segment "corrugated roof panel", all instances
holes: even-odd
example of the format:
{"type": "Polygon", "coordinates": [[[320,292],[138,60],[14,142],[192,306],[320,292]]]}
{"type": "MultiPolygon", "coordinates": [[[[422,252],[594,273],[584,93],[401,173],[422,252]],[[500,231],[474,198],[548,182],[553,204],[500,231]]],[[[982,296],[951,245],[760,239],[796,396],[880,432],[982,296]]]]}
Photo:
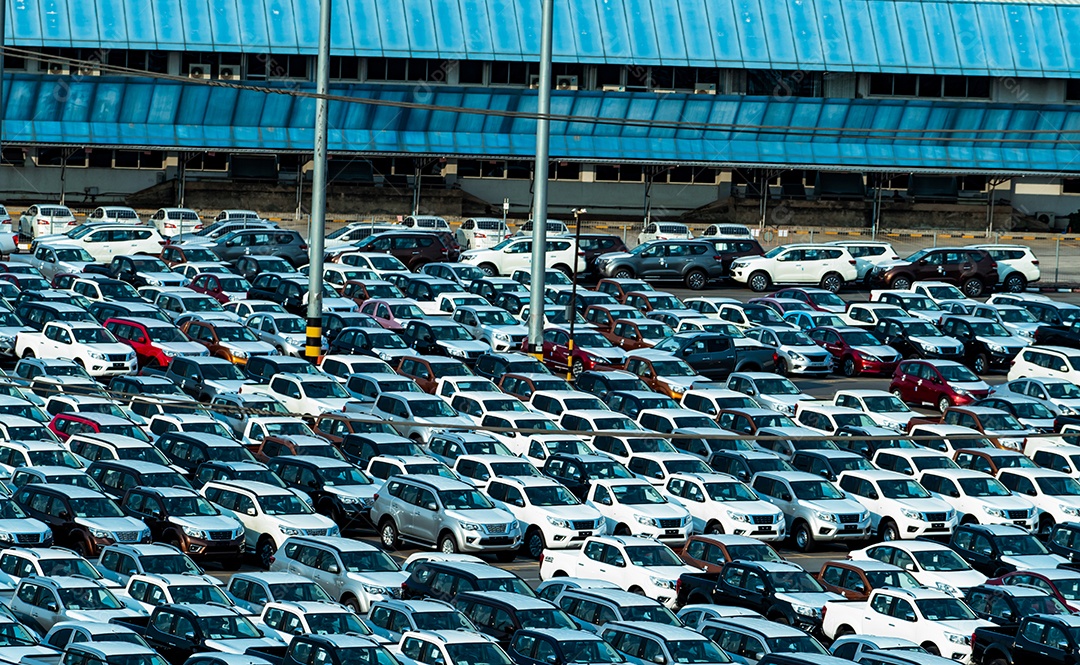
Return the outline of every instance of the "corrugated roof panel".
{"type": "Polygon", "coordinates": [[[821,38],[821,25],[817,14],[818,8],[815,3],[805,2],[799,3],[788,4],[787,9],[792,27],[797,60],[800,64],[805,63],[821,63],[825,61],[821,38]]]}
{"type": "Polygon", "coordinates": [[[216,51],[236,52],[241,50],[243,42],[238,31],[241,22],[237,5],[235,1],[222,0],[209,4],[209,12],[211,40],[216,51]]]}
{"type": "Polygon", "coordinates": [[[828,70],[837,71],[851,71],[853,68],[842,0],[819,0],[816,4],[818,25],[821,38],[823,62],[828,70]]]}
{"type": "Polygon", "coordinates": [[[903,32],[900,26],[900,22],[893,2],[867,2],[867,6],[871,19],[872,33],[863,33],[862,39],[866,39],[866,35],[873,34],[877,51],[876,61],[883,71],[900,72],[907,72],[909,66],[903,32]]]}
{"type": "Polygon", "coordinates": [[[188,50],[214,50],[214,45],[209,3],[202,0],[181,0],[179,5],[183,31],[188,50]]]}
{"type": "MultiPolygon", "coordinates": [[[[541,27],[538,15],[534,18],[528,5],[523,4],[516,7],[518,20],[514,25],[517,29],[523,55],[524,54],[539,54],[541,37],[541,27]]],[[[534,58],[525,59],[539,60],[538,55],[534,58]]]]}
{"type": "Polygon", "coordinates": [[[100,23],[96,4],[92,2],[85,2],[81,3],[67,3],[72,44],[75,47],[96,48],[103,41],[100,34],[100,23]]]}
{"type": "Polygon", "coordinates": [[[657,65],[661,64],[660,52],[658,44],[658,39],[678,39],[678,25],[670,25],[658,26],[654,21],[652,12],[644,1],[634,3],[618,3],[623,5],[629,30],[629,36],[635,63],[643,65],[657,65]]]}
{"type": "Polygon", "coordinates": [[[565,1],[557,0],[553,3],[553,61],[558,62],[577,62],[577,45],[572,11],[565,1]]]}
{"type": "Polygon", "coordinates": [[[452,59],[466,59],[468,54],[460,6],[458,0],[431,0],[431,4],[435,17],[434,25],[439,53],[441,58],[452,59]]]}
{"type": "MultiPolygon", "coordinates": [[[[300,42],[298,38],[299,20],[294,11],[292,0],[264,0],[266,10],[266,21],[269,43],[268,52],[285,54],[298,52],[315,53],[317,49],[317,38],[313,41],[300,42]]],[[[309,22],[316,26],[317,31],[318,19],[309,22]]],[[[398,3],[386,3],[394,6],[398,3]]]]}
{"type": "MultiPolygon", "coordinates": [[[[410,48],[410,52],[413,57],[423,57],[430,58],[439,57],[440,53],[439,43],[436,34],[435,22],[432,15],[432,0],[398,0],[393,3],[382,2],[380,6],[394,5],[400,2],[404,11],[402,15],[404,22],[401,28],[408,31],[410,48]]],[[[398,14],[395,10],[388,14],[396,18],[398,14]]]]}
{"type": "Polygon", "coordinates": [[[737,30],[742,51],[742,60],[748,68],[772,69],[768,39],[765,30],[764,19],[761,13],[761,5],[758,0],[730,0],[735,14],[737,30]]]}
{"type": "MultiPolygon", "coordinates": [[[[316,55],[318,50],[320,27],[318,19],[317,3],[313,3],[316,7],[316,11],[310,13],[314,20],[306,20],[308,13],[302,10],[308,5],[301,2],[301,6],[296,6],[295,0],[288,0],[288,5],[293,17],[293,26],[296,36],[297,49],[301,54],[316,55]]],[[[337,16],[340,21],[345,15],[339,11],[337,16]]],[[[334,25],[332,19],[330,27],[334,25]]]]}
{"type": "Polygon", "coordinates": [[[598,5],[598,19],[603,41],[605,61],[610,62],[617,62],[627,60],[633,60],[633,54],[628,36],[629,30],[622,2],[603,2],[598,5]]]}
{"type": "Polygon", "coordinates": [[[904,48],[905,59],[907,63],[908,71],[914,73],[934,73],[936,69],[936,62],[932,55],[930,26],[922,12],[923,2],[907,2],[897,1],[895,5],[896,17],[903,17],[898,23],[900,38],[904,48]]]}
{"type": "Polygon", "coordinates": [[[1069,64],[1065,52],[1066,47],[1063,35],[1063,26],[1060,22],[1059,9],[1066,8],[1044,5],[1033,5],[1029,8],[1033,32],[1038,36],[1039,52],[1044,72],[1060,75],[1069,72],[1069,64]]]}
{"type": "Polygon", "coordinates": [[[187,46],[186,37],[184,30],[181,6],[176,2],[158,2],[154,0],[134,0],[128,11],[129,26],[131,26],[132,17],[138,11],[145,11],[154,24],[150,32],[156,36],[157,41],[161,48],[169,48],[165,45],[175,45],[179,46],[178,50],[186,50],[187,46]]]}
{"type": "Polygon", "coordinates": [[[354,17],[364,17],[364,19],[351,26],[351,38],[357,55],[371,57],[382,57],[385,42],[380,32],[382,28],[380,20],[379,7],[377,0],[349,0],[349,10],[354,17]]]}
{"type": "MultiPolygon", "coordinates": [[[[237,12],[242,18],[237,27],[240,38],[240,42],[244,51],[259,53],[267,53],[269,44],[268,11],[266,5],[266,0],[231,0],[237,4],[237,12]]],[[[224,2],[230,0],[218,0],[224,2]]]]}
{"type": "Polygon", "coordinates": [[[1080,77],[1080,40],[1076,39],[1075,29],[1071,26],[1080,25],[1080,6],[1059,6],[1054,8],[1061,24],[1058,27],[1061,34],[1065,57],[1068,63],[1068,71],[1071,77],[1080,77]]]}
{"type": "Polygon", "coordinates": [[[664,65],[681,66],[688,66],[687,48],[682,17],[681,7],[680,3],[652,3],[652,22],[656,27],[655,32],[658,37],[659,56],[664,65]]]}
{"type": "Polygon", "coordinates": [[[942,2],[922,2],[918,3],[923,11],[930,49],[930,60],[936,73],[944,74],[959,75],[963,73],[960,63],[957,41],[958,37],[952,23],[952,17],[948,5],[942,2]]]}
{"type": "Polygon", "coordinates": [[[710,19],[709,27],[711,35],[715,38],[714,45],[717,62],[721,65],[742,66],[744,49],[740,33],[739,20],[736,15],[734,0],[709,0],[704,3],[710,19]]]}
{"type": "Polygon", "coordinates": [[[1016,68],[1032,76],[1041,76],[1044,71],[1040,49],[1038,44],[1042,36],[1035,33],[1030,11],[1027,6],[1013,4],[1005,7],[1005,14],[1010,30],[1007,40],[1011,47],[1016,68]]]}
{"type": "Polygon", "coordinates": [[[766,0],[753,0],[759,3],[759,14],[762,19],[762,25],[769,51],[769,56],[773,67],[780,69],[798,69],[800,64],[797,52],[796,38],[794,33],[795,27],[789,14],[787,4],[766,0]]]}
{"type": "MultiPolygon", "coordinates": [[[[714,44],[718,37],[710,29],[711,21],[706,3],[702,0],[684,0],[679,3],[670,3],[677,7],[680,15],[682,44],[685,49],[689,66],[706,66],[711,67],[716,65],[716,56],[714,50],[714,44]]],[[[662,47],[665,40],[661,39],[662,47]]]]}
{"type": "Polygon", "coordinates": [[[966,73],[985,75],[989,73],[989,67],[986,50],[986,45],[982,39],[981,32],[980,17],[975,3],[944,3],[948,8],[953,18],[952,27],[956,32],[956,38],[959,60],[963,69],[966,73]]]}
{"type": "Polygon", "coordinates": [[[602,30],[600,25],[596,0],[559,0],[565,1],[571,20],[572,31],[578,61],[585,63],[601,63],[605,62],[602,30]]]}
{"type": "Polygon", "coordinates": [[[121,103],[117,109],[114,117],[120,126],[140,127],[146,125],[156,86],[145,82],[131,84],[122,84],[121,103]]]}
{"type": "Polygon", "coordinates": [[[1011,46],[1007,43],[1007,37],[1010,33],[1009,26],[1006,20],[1002,4],[986,4],[974,3],[973,7],[979,18],[980,31],[973,33],[969,38],[975,40],[981,40],[987,57],[987,65],[991,75],[1006,75],[1017,70],[1011,46]]]}
{"type": "MultiPolygon", "coordinates": [[[[879,48],[889,48],[878,45],[878,41],[885,38],[878,34],[870,13],[870,2],[853,2],[849,3],[839,0],[845,28],[843,32],[846,36],[852,62],[856,71],[868,71],[877,72],[885,69],[878,55],[879,48]]],[[[901,56],[903,50],[897,47],[901,56]]]]}
{"type": "Polygon", "coordinates": [[[41,8],[36,3],[26,2],[18,2],[18,0],[2,0],[8,3],[7,10],[7,22],[5,43],[20,45],[36,45],[42,43],[41,30],[41,8]]]}
{"type": "Polygon", "coordinates": [[[466,50],[470,58],[477,59],[493,59],[492,34],[489,13],[489,3],[485,0],[458,0],[461,19],[463,23],[462,34],[466,50]]]}
{"type": "Polygon", "coordinates": [[[490,24],[494,56],[496,60],[505,59],[519,61],[524,59],[523,52],[523,47],[517,26],[523,17],[519,17],[515,0],[487,0],[489,6],[488,17],[490,24]]]}

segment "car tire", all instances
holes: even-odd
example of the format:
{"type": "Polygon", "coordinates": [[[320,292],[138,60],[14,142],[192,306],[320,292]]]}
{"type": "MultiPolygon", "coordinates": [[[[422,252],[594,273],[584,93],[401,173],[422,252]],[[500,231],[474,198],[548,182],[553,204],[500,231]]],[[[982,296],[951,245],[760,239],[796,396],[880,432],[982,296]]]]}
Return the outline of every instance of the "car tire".
{"type": "Polygon", "coordinates": [[[397,549],[400,544],[399,532],[393,520],[388,518],[383,521],[379,528],[380,540],[384,548],[392,551],[397,549]]]}
{"type": "Polygon", "coordinates": [[[808,523],[804,521],[800,520],[794,526],[792,530],[792,539],[796,548],[803,553],[808,553],[814,551],[815,545],[812,532],[808,523]]]}
{"type": "Polygon", "coordinates": [[[438,546],[438,551],[445,554],[451,554],[458,553],[459,549],[456,541],[452,533],[445,532],[439,537],[438,546]]]}
{"type": "Polygon", "coordinates": [[[784,376],[785,377],[789,375],[789,371],[786,359],[782,357],[778,357],[776,362],[775,369],[775,373],[780,376],[784,376]]]}
{"type": "Polygon", "coordinates": [[[28,348],[24,352],[22,357],[25,358],[34,358],[36,357],[33,351],[33,350],[28,348]]]}
{"type": "Polygon", "coordinates": [[[894,521],[890,519],[882,520],[879,530],[880,536],[883,541],[895,541],[901,539],[900,533],[898,527],[894,521]]]}
{"type": "Polygon", "coordinates": [[[543,556],[543,552],[546,547],[546,543],[542,532],[539,528],[531,527],[526,534],[522,548],[528,557],[534,560],[538,560],[543,556]]]}
{"type": "Polygon", "coordinates": [[[494,264],[485,262],[478,266],[481,271],[488,277],[497,277],[499,274],[497,267],[494,264]]]}
{"type": "Polygon", "coordinates": [[[633,279],[635,276],[633,271],[628,268],[624,267],[622,268],[618,268],[613,274],[613,278],[618,279],[633,279]]]}
{"type": "Polygon", "coordinates": [[[926,642],[921,645],[929,654],[940,657],[941,653],[939,648],[934,643],[930,642],[926,642]]]}
{"type": "Polygon", "coordinates": [[[844,287],[844,280],[842,276],[834,272],[830,272],[823,276],[820,282],[820,287],[833,293],[837,293],[844,287]]]}
{"type": "Polygon", "coordinates": [[[1044,538],[1048,537],[1056,523],[1054,519],[1051,515],[1044,513],[1039,522],[1038,529],[1038,535],[1044,538]]]}
{"type": "Polygon", "coordinates": [[[906,290],[910,288],[912,284],[912,279],[906,275],[901,275],[894,278],[888,285],[889,289],[902,290],[906,290]]]}
{"type": "Polygon", "coordinates": [[[860,373],[853,357],[851,356],[846,356],[842,361],[842,371],[845,377],[851,378],[856,377],[860,373]]]}
{"type": "Polygon", "coordinates": [[[256,555],[260,564],[265,570],[269,570],[273,561],[274,555],[277,551],[277,547],[273,539],[268,536],[263,536],[258,542],[256,549],[256,555]]]}
{"type": "Polygon", "coordinates": [[[973,369],[976,374],[981,375],[987,373],[989,370],[989,359],[985,353],[979,353],[973,361],[973,369]]]}
{"type": "Polygon", "coordinates": [[[901,400],[901,401],[906,403],[902,396],[902,391],[898,389],[893,389],[891,392],[894,396],[901,400]]]}
{"type": "Polygon", "coordinates": [[[849,625],[845,624],[840,626],[837,630],[835,634],[836,638],[838,639],[846,636],[855,634],[855,631],[849,625]]]}
{"type": "Polygon", "coordinates": [[[618,524],[613,531],[613,535],[620,536],[630,536],[631,534],[629,527],[624,524],[618,524]]]}
{"type": "Polygon", "coordinates": [[[631,593],[641,596],[645,596],[644,590],[640,586],[634,585],[636,586],[632,586],[627,590],[631,593]]]}
{"type": "Polygon", "coordinates": [[[1003,283],[1003,290],[1010,293],[1019,293],[1024,291],[1027,286],[1027,280],[1025,276],[1018,272],[1013,272],[1007,276],[1003,283]]]}
{"type": "Polygon", "coordinates": [[[768,290],[771,284],[771,278],[767,272],[759,270],[751,274],[747,282],[748,285],[752,291],[760,293],[768,290]]]}
{"type": "Polygon", "coordinates": [[[965,295],[971,298],[975,298],[981,295],[985,288],[983,280],[978,277],[972,277],[965,280],[962,285],[961,289],[965,295]]]}
{"type": "Polygon", "coordinates": [[[685,283],[688,288],[695,291],[699,291],[704,289],[708,282],[708,276],[703,270],[692,270],[685,276],[685,283]]]}
{"type": "Polygon", "coordinates": [[[585,371],[584,368],[583,361],[580,359],[574,359],[572,363],[571,370],[572,376],[576,379],[579,375],[585,371]]]}
{"type": "Polygon", "coordinates": [[[572,280],[574,279],[574,275],[573,270],[569,267],[563,264],[555,265],[553,269],[563,273],[565,275],[572,280]]]}
{"type": "Polygon", "coordinates": [[[364,614],[357,598],[350,594],[341,599],[341,603],[352,610],[352,611],[358,615],[364,614]]]}
{"type": "Polygon", "coordinates": [[[952,404],[951,400],[945,395],[941,395],[937,403],[938,408],[943,414],[952,404]]]}
{"type": "Polygon", "coordinates": [[[719,521],[713,521],[706,525],[704,532],[705,534],[714,535],[721,535],[725,533],[723,526],[719,521]]]}

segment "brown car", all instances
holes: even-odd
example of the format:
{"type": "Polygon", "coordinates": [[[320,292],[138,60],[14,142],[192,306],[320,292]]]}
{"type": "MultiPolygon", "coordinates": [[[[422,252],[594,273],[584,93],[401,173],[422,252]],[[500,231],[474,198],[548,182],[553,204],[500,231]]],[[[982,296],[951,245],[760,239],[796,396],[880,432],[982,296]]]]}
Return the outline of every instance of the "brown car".
{"type": "Polygon", "coordinates": [[[160,257],[170,268],[184,263],[199,262],[213,262],[217,263],[221,261],[210,249],[203,247],[191,247],[170,244],[165,246],[161,252],[160,257]]]}
{"type": "Polygon", "coordinates": [[[550,374],[534,373],[509,373],[502,376],[498,383],[499,388],[505,393],[516,396],[526,402],[530,401],[533,394],[540,391],[574,391],[573,386],[562,377],[550,374]]]}
{"type": "Polygon", "coordinates": [[[327,412],[319,415],[311,429],[318,435],[336,445],[341,443],[348,434],[364,433],[369,430],[356,426],[357,420],[348,414],[340,412],[327,412]]]}
{"type": "Polygon", "coordinates": [[[615,322],[611,331],[601,333],[613,344],[627,351],[644,348],[650,348],[664,339],[674,335],[674,331],[664,323],[650,319],[632,320],[619,319],[615,322]]]}
{"type": "Polygon", "coordinates": [[[240,528],[238,537],[232,538],[232,531],[198,531],[199,537],[188,535],[190,522],[185,521],[188,502],[176,500],[178,496],[192,498],[190,505],[194,506],[202,498],[195,491],[178,487],[162,488],[142,486],[128,490],[121,503],[122,509],[131,516],[141,520],[150,528],[153,542],[176,543],[179,549],[196,560],[204,560],[219,563],[231,570],[242,565],[245,548],[244,530],[240,528]],[[179,509],[179,514],[174,514],[171,509],[179,509]]]}
{"type": "Polygon", "coordinates": [[[1029,457],[1018,451],[996,448],[958,449],[953,456],[953,460],[962,468],[980,471],[996,477],[999,471],[1006,468],[1039,468],[1029,457]]]}
{"type": "Polygon", "coordinates": [[[276,351],[271,345],[259,341],[249,329],[241,324],[228,321],[211,321],[189,320],[180,329],[192,340],[206,346],[212,356],[226,359],[235,364],[245,365],[251,355],[269,355],[276,351]]]}
{"type": "Polygon", "coordinates": [[[1021,430],[1016,436],[1002,436],[1002,430],[991,426],[1002,417],[1016,421],[1011,415],[1004,411],[988,407],[969,405],[967,406],[950,406],[943,413],[941,422],[946,425],[954,425],[970,428],[986,435],[990,443],[999,448],[1014,450],[1023,450],[1025,435],[1021,430]],[[992,433],[987,433],[988,428],[992,433]]]}
{"type": "Polygon", "coordinates": [[[625,303],[646,314],[656,310],[684,310],[688,309],[680,299],[671,293],[658,291],[635,291],[626,294],[625,303]]]}
{"type": "Polygon", "coordinates": [[[817,576],[818,581],[830,592],[840,594],[853,601],[865,601],[874,589],[888,586],[900,588],[917,588],[921,586],[910,574],[897,566],[874,560],[838,560],[826,562],[817,576]]]}
{"type": "Polygon", "coordinates": [[[994,287],[998,282],[997,264],[985,250],[956,247],[930,249],[917,251],[898,264],[871,270],[870,277],[872,284],[882,285],[889,289],[908,290],[916,281],[939,281],[957,285],[966,296],[973,298],[980,296],[986,290],[994,287]]]}
{"type": "Polygon", "coordinates": [[[727,562],[737,559],[759,561],[783,562],[784,560],[771,545],[749,537],[718,534],[720,535],[691,535],[679,554],[682,560],[690,565],[702,568],[708,573],[719,573],[727,562]]]}
{"type": "Polygon", "coordinates": [[[460,361],[444,357],[431,357],[405,356],[400,359],[395,370],[402,376],[413,379],[424,391],[430,394],[434,394],[438,387],[438,379],[449,376],[470,376],[474,374],[465,364],[460,361]]]}
{"type": "Polygon", "coordinates": [[[247,445],[248,449],[252,452],[258,461],[265,463],[274,457],[289,456],[314,456],[345,460],[340,451],[332,444],[316,437],[306,436],[268,436],[263,441],[247,445]]]}
{"type": "Polygon", "coordinates": [[[642,320],[646,317],[636,308],[625,305],[600,305],[590,305],[585,311],[583,315],[586,321],[591,324],[601,333],[609,332],[617,320],[642,320]]]}
{"type": "Polygon", "coordinates": [[[586,234],[576,236],[579,248],[585,254],[585,273],[595,272],[597,259],[604,254],[618,252],[628,252],[629,250],[623,239],[618,236],[609,234],[586,234]]]}
{"type": "Polygon", "coordinates": [[[769,409],[722,409],[716,416],[718,424],[724,429],[734,432],[753,435],[762,427],[789,427],[795,425],[789,417],[769,409]]]}
{"type": "Polygon", "coordinates": [[[597,284],[594,290],[609,294],[621,303],[624,303],[627,295],[632,292],[642,292],[655,290],[649,283],[643,280],[630,278],[603,278],[597,284]]]}
{"type": "Polygon", "coordinates": [[[449,241],[438,233],[418,231],[393,231],[373,235],[361,242],[356,248],[363,252],[381,252],[393,255],[414,272],[424,265],[437,262],[456,262],[460,255],[460,249],[455,249],[450,246],[449,241]]]}
{"type": "Polygon", "coordinates": [[[662,379],[666,377],[673,377],[670,371],[673,367],[682,370],[677,375],[685,380],[692,376],[696,376],[696,372],[684,361],[675,357],[649,358],[633,355],[628,358],[625,369],[632,374],[636,375],[654,391],[671,397],[676,400],[680,400],[684,393],[677,390],[672,384],[662,379]]]}

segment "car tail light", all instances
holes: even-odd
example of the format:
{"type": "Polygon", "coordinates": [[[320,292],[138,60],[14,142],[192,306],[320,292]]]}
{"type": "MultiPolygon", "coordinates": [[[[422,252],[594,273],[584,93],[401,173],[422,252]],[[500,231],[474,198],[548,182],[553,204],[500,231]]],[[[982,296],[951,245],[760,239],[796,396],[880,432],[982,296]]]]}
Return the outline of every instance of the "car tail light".
{"type": "Polygon", "coordinates": [[[1038,259],[1034,259],[1031,261],[1032,265],[1039,265],[1039,261],[1038,259]]]}
{"type": "Polygon", "coordinates": [[[723,258],[721,255],[715,255],[713,258],[714,260],[718,262],[722,262],[723,258]]]}
{"type": "Polygon", "coordinates": [[[487,237],[487,235],[482,233],[477,233],[473,235],[476,238],[482,238],[486,239],[487,237]]]}
{"type": "Polygon", "coordinates": [[[177,228],[177,225],[170,223],[166,223],[164,226],[169,229],[173,229],[177,228]]]}
{"type": "Polygon", "coordinates": [[[271,565],[276,561],[276,557],[274,556],[270,556],[269,561],[271,565]]]}
{"type": "Polygon", "coordinates": [[[996,261],[991,261],[990,267],[993,269],[997,269],[998,266],[996,261]]]}
{"type": "Polygon", "coordinates": [[[40,225],[45,225],[49,224],[49,221],[47,220],[42,219],[38,219],[37,222],[40,225]]]}
{"type": "Polygon", "coordinates": [[[849,264],[853,265],[857,265],[857,261],[853,259],[851,259],[850,261],[849,259],[849,264]]]}
{"type": "Polygon", "coordinates": [[[372,500],[373,502],[378,500],[379,496],[378,492],[377,494],[376,492],[373,496],[372,500]]]}
{"type": "Polygon", "coordinates": [[[203,226],[202,224],[197,224],[194,226],[194,230],[197,231],[202,230],[203,226]]]}
{"type": "Polygon", "coordinates": [[[308,250],[308,245],[304,244],[301,244],[299,247],[300,250],[308,250]]]}

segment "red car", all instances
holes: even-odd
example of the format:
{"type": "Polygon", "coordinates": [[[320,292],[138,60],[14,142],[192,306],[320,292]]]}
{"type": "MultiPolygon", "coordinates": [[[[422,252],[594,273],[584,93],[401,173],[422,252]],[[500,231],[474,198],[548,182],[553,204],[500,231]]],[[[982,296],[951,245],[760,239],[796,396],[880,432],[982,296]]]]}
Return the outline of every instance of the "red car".
{"type": "Polygon", "coordinates": [[[48,428],[52,431],[63,441],[77,434],[86,434],[103,433],[123,436],[150,443],[150,438],[132,421],[109,414],[65,412],[56,414],[48,424],[48,428]]]}
{"type": "MultiPolygon", "coordinates": [[[[543,336],[543,362],[550,368],[557,371],[572,370],[574,377],[586,370],[600,370],[607,371],[623,369],[627,360],[626,352],[615,346],[603,335],[595,330],[579,328],[575,330],[573,351],[570,347],[570,336],[568,328],[552,327],[545,330],[543,336]]],[[[521,349],[527,352],[527,339],[521,349]]]]}
{"type": "Polygon", "coordinates": [[[846,376],[853,377],[861,374],[892,375],[902,358],[901,354],[891,347],[883,344],[877,337],[864,329],[852,327],[826,327],[813,328],[808,334],[816,343],[826,349],[836,360],[835,367],[846,376]]]}
{"type": "Polygon", "coordinates": [[[195,356],[207,356],[205,347],[191,340],[178,328],[171,324],[154,319],[140,318],[110,318],[105,321],[104,326],[121,342],[130,346],[135,350],[139,367],[167,367],[173,358],[180,355],[195,356]]]}
{"type": "Polygon", "coordinates": [[[368,315],[375,319],[382,327],[391,330],[403,330],[409,320],[426,318],[424,313],[413,300],[401,298],[387,298],[385,299],[370,299],[363,302],[360,307],[360,312],[368,315]]]}
{"type": "Polygon", "coordinates": [[[888,390],[907,403],[936,405],[943,413],[950,406],[964,406],[985,397],[989,394],[989,385],[982,381],[964,365],[954,361],[934,360],[906,360],[901,362],[895,371],[888,390]]]}
{"type": "Polygon", "coordinates": [[[223,304],[233,300],[245,299],[252,285],[241,276],[218,273],[203,273],[195,276],[188,287],[194,291],[209,295],[223,304]]]}
{"type": "Polygon", "coordinates": [[[1049,593],[1065,605],[1072,612],[1080,612],[1080,571],[1062,568],[1048,569],[1037,570],[1023,570],[1011,572],[996,578],[990,579],[986,583],[990,585],[1027,585],[1041,589],[1049,593]]]}
{"type": "Polygon", "coordinates": [[[772,298],[797,300],[805,303],[815,310],[836,313],[843,313],[846,309],[846,302],[834,293],[825,289],[813,288],[784,288],[772,294],[772,298]]]}

